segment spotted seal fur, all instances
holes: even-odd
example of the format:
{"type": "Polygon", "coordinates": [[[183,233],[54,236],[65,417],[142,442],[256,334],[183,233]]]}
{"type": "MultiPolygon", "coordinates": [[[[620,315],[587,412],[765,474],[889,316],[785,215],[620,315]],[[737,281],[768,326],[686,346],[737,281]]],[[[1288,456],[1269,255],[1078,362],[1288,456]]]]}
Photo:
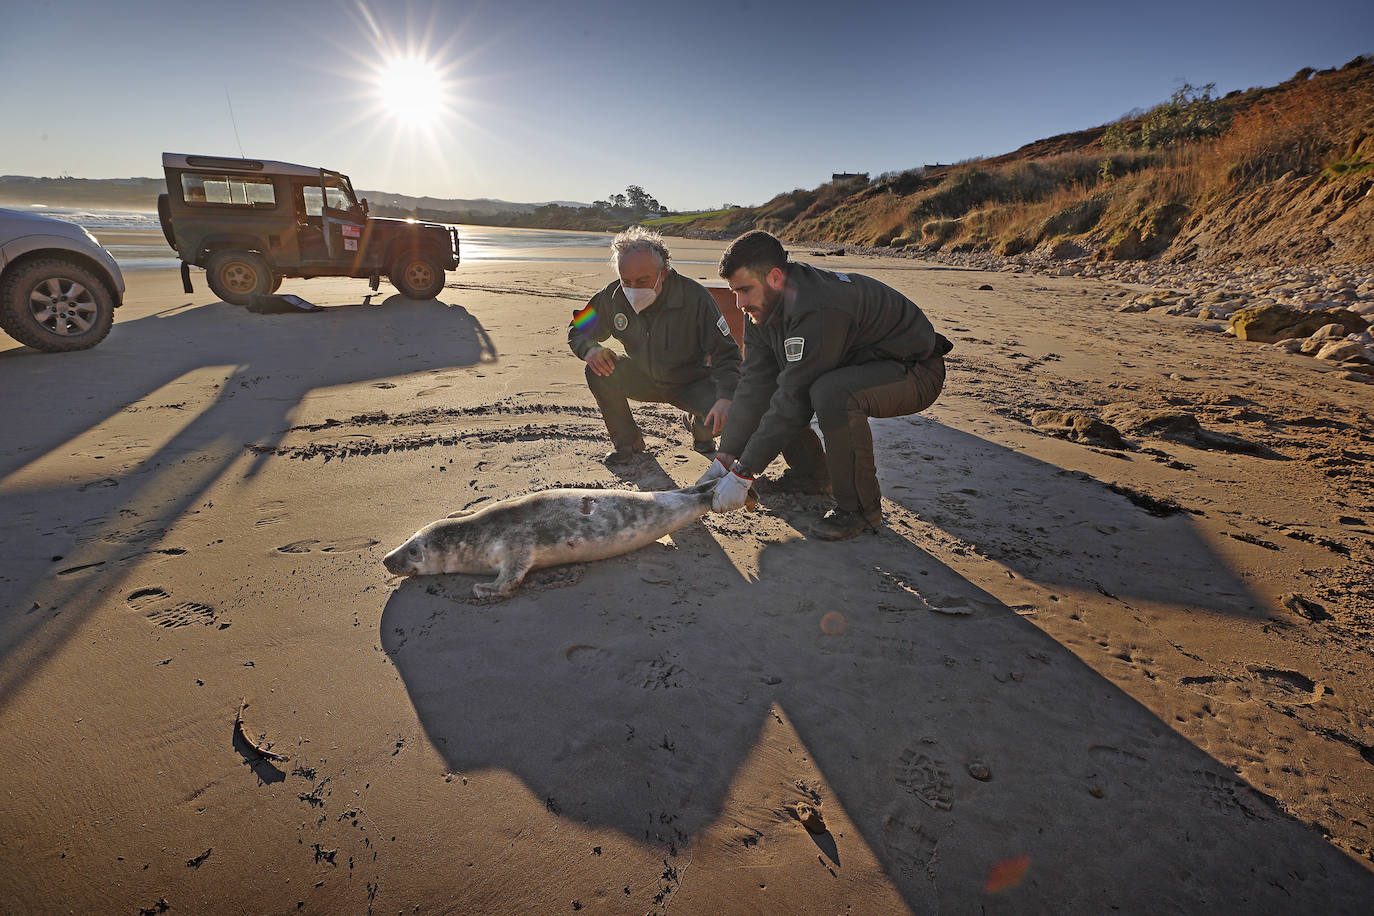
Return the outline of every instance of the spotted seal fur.
{"type": "Polygon", "coordinates": [[[531,569],[608,558],[639,549],[709,513],[715,481],[675,490],[650,492],[608,489],[552,489],[503,500],[477,510],[461,512],[428,524],[382,560],[389,573],[406,576],[457,573],[497,573],[495,581],[475,583],[473,591],[477,597],[510,596],[531,569]]]}

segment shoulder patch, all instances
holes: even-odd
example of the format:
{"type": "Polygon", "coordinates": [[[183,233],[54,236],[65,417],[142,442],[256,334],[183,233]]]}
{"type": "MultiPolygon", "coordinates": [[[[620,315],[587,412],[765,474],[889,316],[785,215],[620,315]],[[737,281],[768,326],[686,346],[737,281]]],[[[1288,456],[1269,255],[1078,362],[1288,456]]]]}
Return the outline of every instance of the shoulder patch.
{"type": "Polygon", "coordinates": [[[831,271],[834,277],[838,279],[843,282],[848,283],[852,282],[847,274],[835,271],[831,271]]]}
{"type": "Polygon", "coordinates": [[[730,331],[728,323],[725,317],[722,315],[718,320],[716,324],[722,335],[728,337],[730,336],[730,331]]]}
{"type": "Polygon", "coordinates": [[[784,349],[786,360],[790,362],[800,361],[803,355],[805,343],[804,337],[792,337],[784,340],[784,349]]]}
{"type": "Polygon", "coordinates": [[[625,331],[628,324],[628,320],[626,314],[623,312],[616,312],[613,320],[614,328],[618,331],[625,331]]]}

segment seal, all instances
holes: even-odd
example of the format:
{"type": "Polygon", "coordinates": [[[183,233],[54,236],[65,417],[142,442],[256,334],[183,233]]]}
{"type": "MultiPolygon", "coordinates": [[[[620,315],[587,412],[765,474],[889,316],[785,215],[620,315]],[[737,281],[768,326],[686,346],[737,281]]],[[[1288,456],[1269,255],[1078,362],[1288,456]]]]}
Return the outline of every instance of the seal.
{"type": "Polygon", "coordinates": [[[681,489],[651,492],[608,489],[552,489],[503,500],[477,510],[459,512],[425,526],[382,559],[391,574],[407,576],[458,573],[496,573],[495,581],[475,583],[472,593],[480,598],[511,595],[531,569],[610,558],[636,550],[706,515],[711,509],[715,480],[681,489]]]}

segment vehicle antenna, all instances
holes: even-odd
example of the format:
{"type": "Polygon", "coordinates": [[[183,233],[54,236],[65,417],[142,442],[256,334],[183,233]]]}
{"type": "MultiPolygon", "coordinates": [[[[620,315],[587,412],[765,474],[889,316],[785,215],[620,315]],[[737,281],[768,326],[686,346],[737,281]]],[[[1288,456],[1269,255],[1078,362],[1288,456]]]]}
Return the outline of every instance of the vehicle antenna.
{"type": "Polygon", "coordinates": [[[226,83],[225,88],[226,98],[233,127],[241,158],[247,158],[243,150],[232,107],[232,102],[226,83]]]}

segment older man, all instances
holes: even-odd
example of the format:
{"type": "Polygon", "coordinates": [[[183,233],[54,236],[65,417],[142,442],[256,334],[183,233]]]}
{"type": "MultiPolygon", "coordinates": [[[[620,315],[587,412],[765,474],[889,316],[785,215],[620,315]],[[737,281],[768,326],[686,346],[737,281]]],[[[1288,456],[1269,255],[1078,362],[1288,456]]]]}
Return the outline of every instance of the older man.
{"type": "Polygon", "coordinates": [[[789,261],[781,242],[764,231],[752,231],[736,239],[722,256],[719,270],[750,320],[745,333],[746,359],[735,405],[722,436],[720,455],[702,479],[719,478],[713,507],[724,512],[743,506],[750,483],[815,416],[822,433],[835,506],[811,528],[816,537],[833,540],[847,538],[883,523],[868,417],[906,416],[929,407],[941,392],[945,377],[944,355],[953,345],[935,330],[920,308],[892,288],[866,276],[825,270],[789,261]]]}
{"type": "Polygon", "coordinates": [[[716,452],[714,438],[724,426],[739,377],[741,354],[709,290],[672,269],[669,250],[660,235],[637,225],[617,235],[612,242],[612,263],[619,276],[575,313],[567,331],[570,350],[586,363],[585,376],[606,424],[614,448],[604,459],[612,465],[630,462],[646,449],[644,439],[629,406],[629,400],[672,404],[686,411],[683,421],[692,434],[694,449],[707,455],[716,452]],[[613,336],[624,349],[623,355],[602,344],[613,336]]]}

